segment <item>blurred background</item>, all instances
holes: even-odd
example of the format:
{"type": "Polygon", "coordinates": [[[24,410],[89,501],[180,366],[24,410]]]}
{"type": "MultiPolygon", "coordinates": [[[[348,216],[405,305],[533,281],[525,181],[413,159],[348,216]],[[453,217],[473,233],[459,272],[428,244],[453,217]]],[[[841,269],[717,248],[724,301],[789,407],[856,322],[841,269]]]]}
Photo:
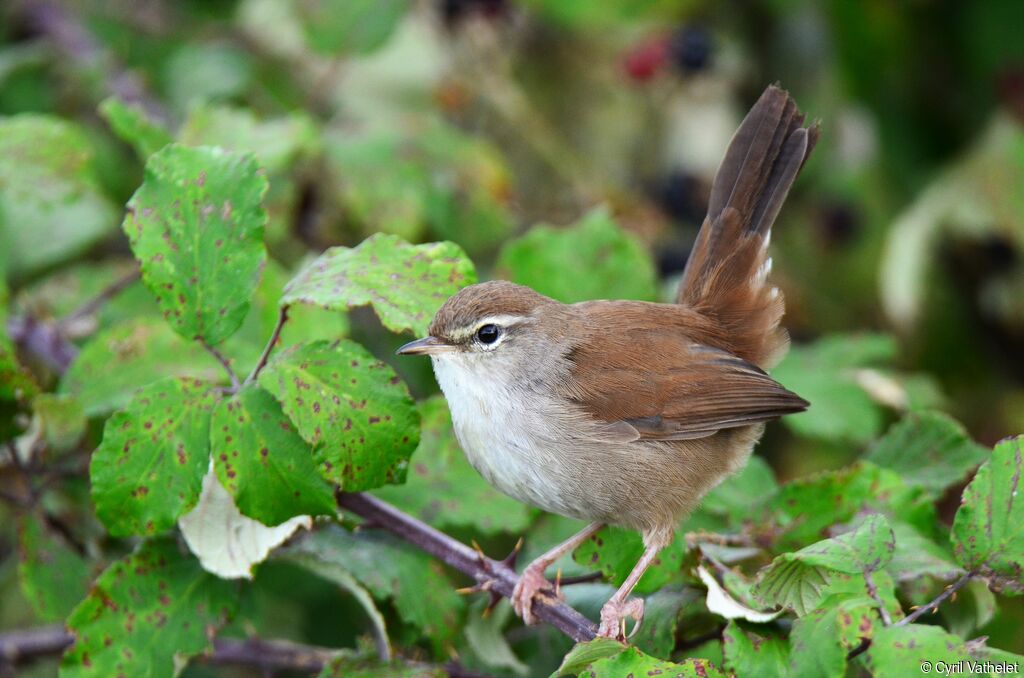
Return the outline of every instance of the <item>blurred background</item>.
{"type": "MultiPolygon", "coordinates": [[[[145,156],[168,138],[256,152],[271,179],[268,276],[280,287],[300,264],[332,244],[354,245],[373,232],[393,232],[411,241],[454,240],[472,256],[483,279],[506,276],[568,301],[597,297],[668,299],[703,217],[713,173],[738,122],[767,85],[779,82],[822,127],[822,138],[773,231],[774,278],[785,294],[794,349],[776,376],[816,406],[771,428],[759,451],[782,480],[847,464],[905,410],[933,406],[951,413],[984,445],[1024,430],[1024,8],[1019,0],[960,1],[656,0],[78,0],[62,3],[7,0],[0,8],[0,116],[33,113],[60,116],[69,126],[51,164],[67,209],[42,227],[31,227],[34,188],[10,161],[0,171],[0,186],[17,187],[26,196],[0,215],[0,259],[15,310],[39,319],[57,318],[123,274],[132,259],[119,225],[121,208],[141,181],[145,156]]],[[[345,610],[317,602],[316,583],[297,585],[286,566],[264,578],[268,598],[293,595],[302,602],[276,620],[282,634],[306,624],[302,637],[336,645],[316,628],[344,619],[345,610]]],[[[387,335],[368,312],[333,321],[401,371],[419,397],[437,392],[425,361],[395,361],[390,351],[405,338],[387,335]]],[[[130,291],[88,327],[69,329],[79,343],[136,312],[130,291]]],[[[0,608],[0,625],[16,625],[26,613],[7,601],[0,608]]],[[[951,517],[962,488],[953,488],[944,510],[951,517]]],[[[1019,651],[1009,636],[994,644],[1019,651]]]]}

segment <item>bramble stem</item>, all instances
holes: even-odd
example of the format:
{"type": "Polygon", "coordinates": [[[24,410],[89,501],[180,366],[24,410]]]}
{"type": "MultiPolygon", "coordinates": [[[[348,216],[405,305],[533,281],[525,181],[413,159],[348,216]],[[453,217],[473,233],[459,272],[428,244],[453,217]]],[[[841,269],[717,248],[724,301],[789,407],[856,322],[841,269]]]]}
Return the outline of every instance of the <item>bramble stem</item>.
{"type": "Polygon", "coordinates": [[[970,581],[977,574],[973,570],[966,572],[957,580],[930,602],[920,607],[912,612],[903,619],[896,622],[894,626],[904,626],[912,623],[931,610],[936,610],[943,602],[949,598],[970,581]]]}
{"type": "Polygon", "coordinates": [[[232,386],[232,392],[237,393],[241,387],[238,377],[232,368],[228,359],[214,347],[201,338],[197,339],[205,350],[213,356],[223,367],[229,376],[232,386]]]}
{"type": "MultiPolygon", "coordinates": [[[[386,529],[452,567],[472,577],[480,584],[490,581],[488,589],[509,598],[519,578],[515,571],[503,563],[487,557],[470,547],[384,502],[370,495],[362,493],[337,493],[339,505],[373,523],[375,527],[386,529]]],[[[550,603],[537,601],[534,605],[533,614],[539,619],[551,625],[577,642],[592,640],[596,633],[596,626],[576,610],[564,603],[550,603]]]]}
{"type": "Polygon", "coordinates": [[[278,342],[284,326],[288,318],[289,306],[284,306],[280,309],[276,325],[268,342],[254,369],[245,380],[244,384],[247,385],[253,382],[257,378],[268,362],[271,353],[278,342]]]}

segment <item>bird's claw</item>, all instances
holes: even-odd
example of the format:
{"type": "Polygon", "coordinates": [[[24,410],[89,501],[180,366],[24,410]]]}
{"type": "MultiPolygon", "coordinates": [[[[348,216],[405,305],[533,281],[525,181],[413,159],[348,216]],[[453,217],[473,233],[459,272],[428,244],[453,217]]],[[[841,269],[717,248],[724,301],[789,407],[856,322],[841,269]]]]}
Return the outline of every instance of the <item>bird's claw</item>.
{"type": "Polygon", "coordinates": [[[550,582],[544,576],[544,563],[534,563],[526,567],[514,588],[511,600],[514,610],[524,621],[528,625],[537,624],[538,620],[533,613],[532,608],[535,600],[542,595],[553,599],[557,597],[557,592],[550,582]]]}
{"type": "Polygon", "coordinates": [[[641,598],[629,598],[624,601],[619,601],[613,598],[602,607],[600,615],[601,621],[597,636],[624,641],[635,634],[639,628],[644,616],[644,604],[641,598]],[[635,619],[636,624],[631,632],[626,636],[626,620],[629,618],[635,619]]]}

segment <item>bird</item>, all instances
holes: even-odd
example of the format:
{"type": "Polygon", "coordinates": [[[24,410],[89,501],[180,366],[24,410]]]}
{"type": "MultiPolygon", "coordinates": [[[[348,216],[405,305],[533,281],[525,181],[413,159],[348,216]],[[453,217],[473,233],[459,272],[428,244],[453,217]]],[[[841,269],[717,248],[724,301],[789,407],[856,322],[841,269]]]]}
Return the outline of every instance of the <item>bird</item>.
{"type": "Polygon", "coordinates": [[[783,294],[766,280],[772,266],[768,251],[772,227],[788,193],[819,137],[820,125],[808,124],[789,93],[773,84],[764,91],[735,132],[713,181],[707,212],[684,269],[674,304],[608,299],[565,304],[520,285],[498,279],[465,287],[443,303],[429,325],[429,335],[398,348],[399,355],[427,355],[449,407],[456,438],[472,466],[498,491],[543,510],[587,522],[586,527],[526,566],[512,594],[512,605],[526,623],[537,623],[533,605],[550,603],[557,595],[544,573],[549,566],[609,524],[635,530],[643,536],[644,552],[626,579],[601,609],[598,636],[624,640],[627,619],[643,620],[643,601],[630,596],[639,579],[673,538],[675,528],[714,486],[744,466],[768,421],[805,410],[810,403],[777,382],[766,372],[784,356],[790,337],[780,323],[784,312],[783,294]]]}

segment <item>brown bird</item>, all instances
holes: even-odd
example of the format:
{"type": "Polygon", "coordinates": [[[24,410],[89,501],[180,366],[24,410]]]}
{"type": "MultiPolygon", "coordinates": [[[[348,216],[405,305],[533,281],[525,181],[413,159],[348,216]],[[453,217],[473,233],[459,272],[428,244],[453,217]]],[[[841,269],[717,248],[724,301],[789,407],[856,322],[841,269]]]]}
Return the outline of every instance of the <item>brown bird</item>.
{"type": "Polygon", "coordinates": [[[788,349],[788,334],[779,324],[785,310],[781,293],[765,281],[772,261],[766,255],[772,224],[818,136],[818,126],[804,127],[804,117],[786,92],[771,85],[749,112],[732,140],[713,183],[707,215],[686,266],[674,305],[627,301],[594,301],[565,305],[522,286],[498,280],[467,287],[446,301],[431,323],[429,336],[401,347],[398,354],[428,354],[450,408],[457,437],[471,464],[498,490],[547,511],[590,522],[588,527],[527,565],[513,594],[513,605],[527,623],[533,623],[532,605],[550,600],[554,591],[543,575],[549,565],[609,523],[641,531],[646,550],[621,587],[602,608],[599,636],[624,638],[625,618],[642,619],[643,601],[628,596],[661,549],[671,542],[675,527],[713,487],[745,464],[767,421],[806,409],[808,403],[765,374],[788,349]]]}

